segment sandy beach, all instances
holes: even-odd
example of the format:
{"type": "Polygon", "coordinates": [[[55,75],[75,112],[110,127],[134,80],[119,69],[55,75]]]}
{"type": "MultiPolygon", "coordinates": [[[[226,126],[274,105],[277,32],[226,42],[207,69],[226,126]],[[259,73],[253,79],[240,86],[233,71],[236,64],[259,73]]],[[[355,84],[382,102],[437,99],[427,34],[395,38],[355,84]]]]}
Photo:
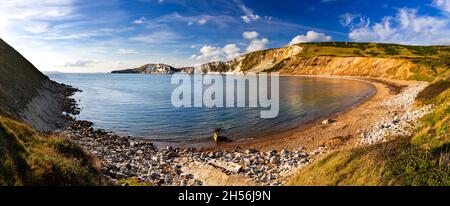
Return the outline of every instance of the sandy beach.
{"type": "MultiPolygon", "coordinates": [[[[264,137],[252,140],[247,140],[239,141],[223,144],[219,144],[214,147],[205,150],[231,150],[238,146],[242,148],[254,148],[262,151],[291,149],[303,147],[308,151],[312,151],[318,147],[326,146],[328,148],[333,149],[356,146],[358,138],[363,131],[367,131],[372,123],[379,121],[388,114],[395,113],[391,107],[383,106],[383,102],[399,93],[403,88],[418,83],[413,81],[389,80],[361,77],[336,76],[332,77],[328,76],[312,76],[315,77],[348,79],[367,82],[375,87],[376,93],[361,103],[345,111],[330,117],[333,122],[328,124],[322,124],[323,118],[308,125],[302,125],[295,129],[264,137]]],[[[306,75],[283,75],[286,76],[308,76],[306,75]]]]}

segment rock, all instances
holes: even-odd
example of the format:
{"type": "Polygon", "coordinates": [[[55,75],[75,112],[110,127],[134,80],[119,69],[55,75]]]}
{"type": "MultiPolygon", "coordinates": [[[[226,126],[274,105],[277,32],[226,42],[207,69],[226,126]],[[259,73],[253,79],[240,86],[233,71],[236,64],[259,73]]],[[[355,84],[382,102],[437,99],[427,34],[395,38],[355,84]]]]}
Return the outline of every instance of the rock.
{"type": "Polygon", "coordinates": [[[280,160],[276,157],[271,157],[270,159],[270,163],[275,164],[279,164],[280,162],[280,160]]]}
{"type": "Polygon", "coordinates": [[[289,155],[289,152],[286,150],[282,150],[281,152],[281,156],[285,156],[289,155]]]}
{"type": "Polygon", "coordinates": [[[168,158],[173,158],[177,156],[178,156],[177,152],[173,151],[170,151],[170,152],[166,154],[168,158]]]}
{"type": "Polygon", "coordinates": [[[322,124],[325,125],[330,124],[335,122],[335,120],[330,119],[326,119],[322,121],[322,124]]]}
{"type": "Polygon", "coordinates": [[[82,120],[84,121],[80,121],[79,123],[80,127],[88,128],[92,126],[94,124],[92,122],[86,121],[82,120]]]}
{"type": "Polygon", "coordinates": [[[208,162],[208,163],[214,166],[219,167],[227,171],[235,173],[239,173],[242,169],[242,166],[238,164],[231,162],[227,162],[216,160],[212,160],[208,162]]]}
{"type": "Polygon", "coordinates": [[[267,153],[268,156],[272,156],[277,154],[277,151],[275,150],[271,150],[268,152],[267,153]]]}
{"type": "Polygon", "coordinates": [[[252,154],[257,152],[257,150],[255,149],[249,149],[244,151],[246,152],[244,153],[248,154],[252,154]]]}
{"type": "Polygon", "coordinates": [[[213,139],[216,143],[219,142],[226,142],[227,140],[228,139],[224,136],[220,136],[221,128],[215,128],[214,131],[213,135],[213,139]]]}

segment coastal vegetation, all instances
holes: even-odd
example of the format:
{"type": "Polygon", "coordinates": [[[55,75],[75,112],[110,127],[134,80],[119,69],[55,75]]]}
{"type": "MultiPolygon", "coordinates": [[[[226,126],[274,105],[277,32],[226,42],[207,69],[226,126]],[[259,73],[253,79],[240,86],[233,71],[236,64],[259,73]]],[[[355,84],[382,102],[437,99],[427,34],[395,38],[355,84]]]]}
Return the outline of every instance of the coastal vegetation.
{"type": "Polygon", "coordinates": [[[0,185],[103,185],[108,183],[99,175],[97,161],[85,152],[78,146],[66,139],[49,135],[43,135],[39,134],[27,125],[10,117],[0,116],[0,185]]]}

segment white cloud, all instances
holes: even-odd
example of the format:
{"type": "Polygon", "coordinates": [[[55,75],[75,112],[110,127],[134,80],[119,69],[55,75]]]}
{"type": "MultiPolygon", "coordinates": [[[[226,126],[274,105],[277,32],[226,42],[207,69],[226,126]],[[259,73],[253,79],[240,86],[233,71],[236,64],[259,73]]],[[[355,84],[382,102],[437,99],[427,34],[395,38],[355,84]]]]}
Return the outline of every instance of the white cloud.
{"type": "Polygon", "coordinates": [[[358,14],[346,13],[340,16],[340,21],[338,22],[340,22],[342,26],[349,27],[353,27],[354,20],[359,17],[361,17],[362,16],[358,14]]]}
{"type": "Polygon", "coordinates": [[[180,23],[184,23],[189,26],[191,26],[195,24],[199,26],[202,26],[208,23],[209,24],[214,24],[222,27],[226,26],[230,23],[235,22],[235,20],[232,16],[222,15],[215,16],[209,15],[184,16],[176,12],[170,14],[159,17],[152,20],[153,24],[167,24],[180,23]]]}
{"type": "MultiPolygon", "coordinates": [[[[190,60],[201,60],[202,62],[215,61],[221,61],[230,60],[239,57],[241,54],[241,49],[235,44],[228,44],[223,47],[217,47],[209,45],[205,45],[200,49],[200,53],[191,55],[190,60]]],[[[266,47],[269,42],[267,38],[258,39],[259,33],[255,31],[250,31],[242,33],[243,39],[249,40],[249,44],[246,49],[246,52],[251,52],[266,49],[266,47]]]]}
{"type": "Polygon", "coordinates": [[[448,45],[450,38],[450,34],[449,19],[446,17],[437,16],[419,15],[417,9],[402,8],[398,10],[397,14],[394,16],[384,16],[380,22],[372,23],[369,18],[361,17],[359,23],[350,23],[350,28],[349,38],[354,41],[363,42],[374,42],[395,43],[417,45],[427,45],[444,44],[448,45]]]}
{"type": "Polygon", "coordinates": [[[227,56],[227,57],[225,58],[230,59],[236,58],[240,56],[240,48],[235,44],[227,44],[229,45],[225,45],[225,48],[224,46],[223,50],[227,56]]]}
{"type": "Polygon", "coordinates": [[[253,10],[243,4],[241,1],[236,0],[234,1],[238,4],[237,5],[241,10],[244,14],[241,18],[245,23],[250,23],[255,22],[260,20],[271,21],[272,19],[272,17],[268,16],[263,16],[263,17],[257,14],[255,14],[253,10]]]}
{"type": "Polygon", "coordinates": [[[31,23],[23,23],[27,25],[27,26],[23,28],[23,30],[32,34],[39,34],[47,32],[50,28],[50,24],[45,22],[33,22],[31,23]]]}
{"type": "Polygon", "coordinates": [[[250,40],[256,39],[259,35],[258,32],[254,31],[246,31],[248,32],[244,32],[243,35],[244,38],[250,40]]]}
{"type": "Polygon", "coordinates": [[[445,12],[450,13],[450,0],[433,0],[433,1],[432,5],[441,10],[445,12]]]}
{"type": "Polygon", "coordinates": [[[137,52],[133,49],[118,49],[116,53],[119,54],[127,55],[130,54],[137,54],[137,52]]]}
{"type": "Polygon", "coordinates": [[[133,21],[133,24],[140,25],[145,23],[146,19],[145,17],[142,17],[138,19],[133,21]]]}
{"type": "Polygon", "coordinates": [[[150,33],[152,34],[140,35],[134,36],[129,38],[129,40],[134,41],[140,42],[148,44],[161,44],[174,43],[181,38],[176,33],[168,31],[157,31],[159,32],[150,33]]]}
{"type": "Polygon", "coordinates": [[[331,41],[331,36],[328,36],[323,33],[321,33],[313,31],[308,31],[306,35],[298,35],[292,39],[290,43],[287,45],[291,45],[304,42],[322,42],[331,41]]]}
{"type": "Polygon", "coordinates": [[[241,16],[242,20],[246,23],[250,23],[256,21],[260,19],[260,16],[251,14],[252,15],[241,16]]]}
{"type": "Polygon", "coordinates": [[[239,6],[242,11],[243,11],[245,15],[243,16],[241,16],[241,18],[245,23],[249,23],[260,20],[262,18],[259,15],[255,14],[254,13],[251,9],[242,4],[239,5],[239,6]]]}
{"type": "Polygon", "coordinates": [[[198,22],[199,25],[204,25],[208,22],[208,18],[204,17],[203,17],[199,19],[198,22]]]}
{"type": "Polygon", "coordinates": [[[95,61],[89,60],[78,60],[74,62],[69,62],[64,65],[64,67],[70,67],[81,68],[85,68],[90,66],[95,63],[95,61]]]}
{"type": "Polygon", "coordinates": [[[260,39],[256,39],[252,40],[250,44],[245,51],[250,52],[266,49],[266,45],[270,42],[269,41],[267,38],[264,38],[260,39]]]}
{"type": "Polygon", "coordinates": [[[195,55],[195,54],[190,57],[192,59],[200,60],[213,61],[220,61],[229,60],[238,57],[240,54],[240,48],[235,44],[228,44],[223,47],[224,48],[218,47],[216,47],[208,45],[203,46],[200,50],[200,54],[199,55],[195,55]]]}

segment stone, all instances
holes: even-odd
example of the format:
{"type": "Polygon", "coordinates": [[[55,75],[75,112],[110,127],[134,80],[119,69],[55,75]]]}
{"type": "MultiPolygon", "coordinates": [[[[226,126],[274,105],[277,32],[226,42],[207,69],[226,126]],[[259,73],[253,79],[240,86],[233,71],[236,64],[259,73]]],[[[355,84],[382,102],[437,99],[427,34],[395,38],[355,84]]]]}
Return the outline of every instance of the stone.
{"type": "Polygon", "coordinates": [[[242,169],[242,166],[238,164],[231,162],[227,162],[216,160],[212,160],[208,162],[208,163],[214,166],[219,167],[227,171],[235,173],[239,173],[242,169]]]}
{"type": "Polygon", "coordinates": [[[175,152],[173,151],[171,151],[166,154],[168,158],[173,158],[177,156],[178,154],[175,152]]]}
{"type": "Polygon", "coordinates": [[[245,150],[245,153],[248,154],[252,154],[257,152],[257,150],[255,149],[249,149],[245,150]]]}
{"type": "Polygon", "coordinates": [[[279,164],[280,162],[280,160],[279,159],[275,157],[271,157],[270,159],[270,163],[275,164],[279,164]]]}
{"type": "Polygon", "coordinates": [[[326,119],[322,121],[322,124],[325,125],[330,124],[335,122],[335,120],[331,119],[326,119]]]}

